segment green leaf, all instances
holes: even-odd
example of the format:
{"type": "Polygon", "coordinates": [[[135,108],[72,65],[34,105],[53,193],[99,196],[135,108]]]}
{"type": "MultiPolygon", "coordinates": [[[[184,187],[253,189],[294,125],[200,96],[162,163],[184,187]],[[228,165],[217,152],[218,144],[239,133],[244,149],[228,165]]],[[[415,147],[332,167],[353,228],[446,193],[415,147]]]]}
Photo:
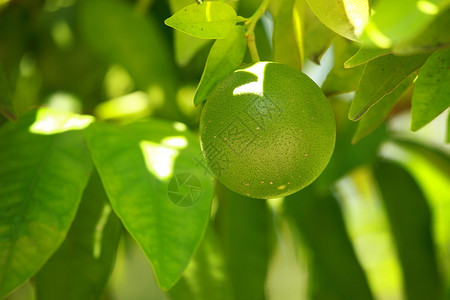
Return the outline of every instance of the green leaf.
{"type": "Polygon", "coordinates": [[[441,12],[431,23],[424,31],[410,40],[400,44],[393,45],[392,52],[396,54],[403,55],[410,55],[420,53],[428,52],[436,49],[450,46],[450,31],[447,29],[450,28],[450,8],[445,9],[447,10],[441,12]]]}
{"type": "Polygon", "coordinates": [[[4,297],[36,273],[59,247],[65,237],[76,212],[92,168],[90,157],[81,132],[74,129],[81,129],[93,120],[87,117],[55,112],[46,109],[42,109],[22,116],[18,123],[8,123],[0,129],[0,197],[1,201],[0,208],[0,299],[4,297]]]}
{"type": "MultiPolygon", "coordinates": [[[[209,41],[204,39],[197,38],[186,34],[176,30],[174,33],[174,42],[175,60],[179,66],[186,66],[191,60],[198,51],[209,43],[209,41]]],[[[191,4],[194,2],[191,0],[169,0],[170,9],[172,14],[180,10],[186,6],[191,4]]]]}
{"type": "Polygon", "coordinates": [[[335,198],[331,196],[319,197],[312,193],[312,185],[303,190],[285,198],[285,210],[292,224],[300,234],[301,246],[305,248],[307,254],[309,270],[308,286],[310,299],[332,300],[336,299],[357,300],[373,299],[365,274],[358,260],[346,230],[341,210],[335,198]]]}
{"type": "Polygon", "coordinates": [[[240,300],[264,299],[265,283],[270,255],[270,232],[271,220],[268,208],[264,200],[249,198],[233,192],[218,182],[217,187],[216,194],[220,202],[218,211],[216,217],[216,224],[218,229],[218,233],[221,238],[233,291],[233,299],[240,300]]]}
{"type": "Polygon", "coordinates": [[[322,86],[325,95],[330,96],[354,91],[356,90],[364,69],[363,66],[356,67],[351,69],[344,68],[344,62],[357,51],[357,46],[344,39],[340,38],[334,43],[334,66],[327,76],[322,86]]]}
{"type": "Polygon", "coordinates": [[[351,40],[357,40],[369,19],[369,1],[365,0],[350,0],[346,1],[334,0],[306,0],[313,11],[320,20],[329,28],[340,35],[351,40]]]}
{"type": "Polygon", "coordinates": [[[228,276],[223,252],[220,245],[215,229],[210,224],[200,245],[184,273],[182,277],[178,282],[168,293],[171,299],[176,300],[208,300],[212,299],[217,300],[231,300],[231,288],[228,276]]]}
{"type": "Polygon", "coordinates": [[[407,77],[423,65],[429,55],[428,54],[400,57],[389,54],[378,58],[368,62],[365,69],[349,111],[348,118],[354,121],[358,120],[374,105],[387,94],[391,92],[407,77]]]}
{"type": "Polygon", "coordinates": [[[206,99],[217,83],[227,75],[237,68],[242,61],[246,50],[246,40],[244,36],[245,32],[242,26],[235,26],[230,36],[224,39],[216,40],[209,53],[205,68],[194,98],[194,104],[198,105],[206,99]]]}
{"type": "Polygon", "coordinates": [[[406,295],[407,299],[442,299],[443,289],[435,254],[434,239],[431,231],[431,219],[430,208],[420,188],[408,172],[402,168],[392,163],[382,162],[375,170],[375,175],[377,179],[389,220],[392,233],[395,240],[397,251],[402,268],[406,295]]]}
{"type": "Polygon", "coordinates": [[[361,40],[365,46],[371,47],[376,46],[382,48],[389,48],[412,39],[422,32],[433,20],[440,11],[450,4],[450,0],[431,0],[427,1],[407,0],[401,1],[378,1],[374,8],[375,13],[371,18],[364,31],[361,40]]]}
{"type": "Polygon", "coordinates": [[[17,116],[15,108],[13,104],[13,96],[5,73],[1,65],[0,66],[0,112],[6,117],[11,120],[16,120],[17,116]]]}
{"type": "Polygon", "coordinates": [[[450,111],[447,118],[447,130],[446,143],[450,143],[450,111]]]}
{"type": "Polygon", "coordinates": [[[322,56],[325,52],[330,46],[336,34],[323,24],[315,15],[309,7],[304,0],[297,0],[294,8],[300,16],[304,17],[303,40],[304,56],[308,58],[317,64],[319,64],[322,56]]]}
{"type": "Polygon", "coordinates": [[[155,120],[151,120],[119,127],[100,123],[93,124],[86,131],[87,140],[95,164],[98,170],[113,209],[120,218],[125,227],[138,243],[152,264],[160,287],[165,290],[170,289],[177,281],[186,267],[192,254],[199,244],[208,222],[213,191],[213,183],[211,177],[196,161],[201,152],[198,139],[189,132],[184,124],[155,120]]]}
{"type": "Polygon", "coordinates": [[[411,130],[415,131],[421,128],[430,122],[447,108],[450,106],[450,49],[443,49],[433,53],[425,63],[419,74],[419,76],[416,82],[413,96],[411,113],[412,117],[411,124],[411,130]]]}
{"type": "Polygon", "coordinates": [[[75,219],[63,244],[38,273],[35,279],[37,298],[47,300],[74,299],[99,299],[107,282],[115,261],[118,244],[121,232],[121,225],[119,220],[112,212],[98,174],[95,172],[88,183],[75,219]]]}
{"type": "Polygon", "coordinates": [[[416,74],[412,74],[397,86],[392,93],[386,95],[365,114],[361,118],[358,122],[358,126],[352,140],[353,144],[357,142],[362,138],[368,135],[380,125],[387,117],[394,106],[401,98],[404,93],[410,90],[409,88],[413,82],[416,77],[416,74]]]}
{"type": "Polygon", "coordinates": [[[220,39],[228,37],[239,20],[235,11],[229,4],[221,2],[205,2],[202,4],[195,3],[188,6],[179,11],[169,18],[165,20],[165,24],[192,36],[205,39],[220,39]]]}
{"type": "Polygon", "coordinates": [[[350,68],[361,65],[381,56],[382,56],[386,55],[390,53],[390,49],[370,48],[361,47],[355,55],[354,55],[346,61],[345,60],[344,67],[346,68],[350,68]]]}
{"type": "Polygon", "coordinates": [[[289,65],[299,70],[302,68],[303,60],[303,40],[302,26],[299,12],[294,5],[297,0],[282,0],[278,2],[278,8],[274,20],[273,43],[274,61],[289,65]]]}

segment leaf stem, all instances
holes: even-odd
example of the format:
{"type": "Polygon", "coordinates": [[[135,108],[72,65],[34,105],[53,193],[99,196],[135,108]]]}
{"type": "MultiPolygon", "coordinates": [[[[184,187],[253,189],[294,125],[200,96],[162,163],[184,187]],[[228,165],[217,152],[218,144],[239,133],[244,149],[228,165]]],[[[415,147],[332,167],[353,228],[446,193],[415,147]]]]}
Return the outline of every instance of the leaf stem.
{"type": "Polygon", "coordinates": [[[257,62],[260,61],[259,55],[257,49],[255,41],[255,37],[254,30],[257,23],[266,10],[271,0],[263,0],[259,7],[258,8],[254,13],[245,23],[246,26],[248,26],[245,35],[247,42],[248,48],[253,62],[257,62]]]}

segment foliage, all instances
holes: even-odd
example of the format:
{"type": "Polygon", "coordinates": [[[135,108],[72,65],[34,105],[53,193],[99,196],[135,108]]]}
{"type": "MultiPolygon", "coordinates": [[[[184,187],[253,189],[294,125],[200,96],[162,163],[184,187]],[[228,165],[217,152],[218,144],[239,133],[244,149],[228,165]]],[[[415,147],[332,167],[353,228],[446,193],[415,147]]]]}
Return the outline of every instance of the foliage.
{"type": "Polygon", "coordinates": [[[442,123],[442,114],[450,105],[450,0],[346,0],[242,0],[236,1],[166,0],[2,0],[0,10],[0,299],[325,299],[450,299],[450,153],[443,136],[450,142],[450,118],[442,123]],[[283,199],[255,200],[230,191],[214,178],[203,157],[198,135],[200,116],[204,103],[220,81],[240,66],[261,60],[273,61],[294,67],[312,77],[321,87],[333,108],[337,131],[335,149],[327,168],[310,186],[283,199]],[[314,74],[317,69],[324,80],[314,74]]]}

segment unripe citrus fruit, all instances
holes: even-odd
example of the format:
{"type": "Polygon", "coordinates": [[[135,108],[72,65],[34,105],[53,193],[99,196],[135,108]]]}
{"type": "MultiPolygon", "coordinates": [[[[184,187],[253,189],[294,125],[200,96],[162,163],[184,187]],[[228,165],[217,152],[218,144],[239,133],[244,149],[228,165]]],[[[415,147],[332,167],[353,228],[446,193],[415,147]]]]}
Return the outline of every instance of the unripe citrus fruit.
{"type": "Polygon", "coordinates": [[[258,62],[247,68],[237,70],[222,80],[215,88],[207,100],[202,112],[200,124],[200,131],[202,151],[209,166],[220,181],[231,190],[250,197],[267,199],[289,195],[307,186],[319,176],[329,161],[334,148],[336,133],[335,121],[331,106],[321,90],[308,76],[286,65],[270,62],[258,62]]]}

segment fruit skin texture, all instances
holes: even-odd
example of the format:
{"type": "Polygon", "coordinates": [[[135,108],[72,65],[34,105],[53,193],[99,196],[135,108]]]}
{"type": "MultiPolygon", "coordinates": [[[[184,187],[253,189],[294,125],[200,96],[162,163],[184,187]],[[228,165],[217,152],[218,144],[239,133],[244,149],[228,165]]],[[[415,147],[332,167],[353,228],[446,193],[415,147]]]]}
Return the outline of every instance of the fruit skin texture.
{"type": "Polygon", "coordinates": [[[319,176],[326,166],[333,152],[336,135],[335,121],[331,106],[321,90],[307,75],[286,65],[270,62],[258,62],[244,69],[236,70],[221,81],[215,88],[204,105],[200,122],[200,132],[202,151],[208,165],[216,176],[226,187],[245,196],[264,199],[275,198],[290,195],[307,186],[319,176]]]}

